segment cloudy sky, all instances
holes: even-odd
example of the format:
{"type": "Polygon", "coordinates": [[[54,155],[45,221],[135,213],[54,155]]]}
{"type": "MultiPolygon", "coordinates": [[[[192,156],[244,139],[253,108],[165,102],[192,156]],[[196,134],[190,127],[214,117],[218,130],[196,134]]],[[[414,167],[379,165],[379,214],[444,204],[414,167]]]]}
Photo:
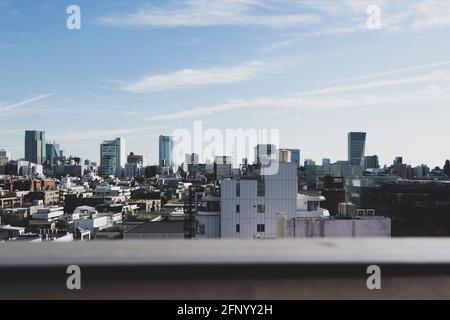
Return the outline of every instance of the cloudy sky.
{"type": "Polygon", "coordinates": [[[0,147],[11,151],[15,158],[23,157],[24,129],[46,130],[48,140],[56,141],[69,154],[98,161],[100,141],[118,136],[127,138],[127,150],[146,155],[153,162],[157,161],[157,137],[180,128],[192,129],[195,120],[202,120],[205,128],[275,128],[280,129],[281,146],[302,149],[302,158],[342,160],[347,158],[347,131],[368,131],[366,154],[378,154],[382,163],[391,163],[394,157],[401,155],[414,166],[422,163],[441,166],[450,155],[450,148],[446,142],[450,134],[450,0],[223,0],[219,1],[197,0],[175,1],[105,0],[0,0],[0,147]],[[81,8],[81,30],[68,30],[66,8],[74,3],[81,8]],[[367,9],[373,4],[381,8],[381,30],[367,29],[367,9]]]}

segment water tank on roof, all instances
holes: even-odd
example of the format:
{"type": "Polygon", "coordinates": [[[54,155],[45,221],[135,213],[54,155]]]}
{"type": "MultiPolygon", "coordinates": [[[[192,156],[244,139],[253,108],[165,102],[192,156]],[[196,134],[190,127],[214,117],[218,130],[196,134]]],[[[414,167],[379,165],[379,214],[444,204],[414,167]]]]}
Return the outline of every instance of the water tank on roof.
{"type": "Polygon", "coordinates": [[[291,151],[289,150],[284,149],[280,149],[279,152],[279,162],[284,163],[290,163],[291,161],[291,151]]]}

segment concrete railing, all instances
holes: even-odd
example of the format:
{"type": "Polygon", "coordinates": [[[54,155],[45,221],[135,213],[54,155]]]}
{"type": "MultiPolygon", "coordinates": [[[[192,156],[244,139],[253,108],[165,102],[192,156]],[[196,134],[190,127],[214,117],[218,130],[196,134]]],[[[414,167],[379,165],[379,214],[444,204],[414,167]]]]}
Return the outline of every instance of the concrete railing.
{"type": "Polygon", "coordinates": [[[225,240],[114,241],[103,242],[99,241],[63,243],[0,243],[0,298],[137,298],[180,299],[230,299],[377,298],[450,298],[450,239],[392,239],[365,238],[359,239],[250,240],[246,241],[225,240]],[[69,265],[77,265],[81,268],[82,290],[68,290],[66,286],[67,275],[66,270],[69,265]],[[372,264],[381,268],[381,290],[370,290],[367,286],[367,268],[372,264]]]}

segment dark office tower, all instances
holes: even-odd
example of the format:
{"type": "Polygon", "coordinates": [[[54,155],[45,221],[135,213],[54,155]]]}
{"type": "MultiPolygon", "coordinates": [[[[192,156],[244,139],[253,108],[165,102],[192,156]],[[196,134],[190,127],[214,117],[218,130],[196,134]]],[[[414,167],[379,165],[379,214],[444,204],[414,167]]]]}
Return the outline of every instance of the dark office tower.
{"type": "Polygon", "coordinates": [[[172,167],[173,161],[172,157],[173,141],[172,137],[168,136],[164,136],[162,134],[159,138],[159,165],[162,167],[172,167]]]}
{"type": "Polygon", "coordinates": [[[401,157],[396,157],[394,160],[394,167],[395,165],[399,165],[403,164],[403,158],[401,157]]]}
{"type": "Polygon", "coordinates": [[[132,152],[130,152],[130,153],[127,157],[127,163],[132,164],[141,164],[141,166],[144,162],[144,156],[142,155],[137,155],[132,152]]]}
{"type": "Polygon", "coordinates": [[[368,156],[364,157],[364,169],[378,169],[379,167],[379,162],[377,154],[372,156],[368,156]]]}
{"type": "Polygon", "coordinates": [[[41,165],[45,162],[45,131],[28,131],[28,129],[25,133],[25,160],[29,161],[33,163],[41,165]]]}
{"type": "Polygon", "coordinates": [[[348,135],[348,160],[350,165],[360,166],[364,166],[365,143],[366,137],[366,132],[349,132],[348,135]]]}
{"type": "Polygon", "coordinates": [[[450,160],[446,160],[445,164],[443,168],[444,173],[449,177],[450,177],[450,160]]]}
{"type": "Polygon", "coordinates": [[[99,171],[101,175],[106,176],[113,175],[117,177],[120,177],[122,173],[122,169],[124,168],[126,162],[125,151],[125,139],[119,137],[114,140],[104,140],[100,146],[100,166],[99,171]]]}
{"type": "Polygon", "coordinates": [[[57,159],[59,158],[60,152],[60,145],[55,143],[47,143],[46,146],[46,160],[51,167],[56,164],[57,159]]]}

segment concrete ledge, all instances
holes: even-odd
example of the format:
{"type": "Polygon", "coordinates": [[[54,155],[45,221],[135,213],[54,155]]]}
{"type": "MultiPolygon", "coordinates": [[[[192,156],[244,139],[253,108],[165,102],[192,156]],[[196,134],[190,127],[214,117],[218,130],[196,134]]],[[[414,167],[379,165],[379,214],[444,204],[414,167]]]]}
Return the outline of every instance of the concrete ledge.
{"type": "Polygon", "coordinates": [[[274,264],[278,265],[289,264],[365,264],[369,263],[390,264],[450,264],[450,239],[440,238],[403,238],[399,239],[371,238],[362,239],[322,239],[268,240],[204,240],[200,241],[190,240],[142,241],[105,241],[58,243],[28,243],[8,242],[0,245],[0,267],[55,266],[61,266],[73,264],[92,266],[104,265],[111,266],[175,265],[224,264],[274,264]]]}
{"type": "Polygon", "coordinates": [[[450,240],[444,239],[337,239],[218,241],[126,241],[54,243],[0,243],[0,299],[188,299],[229,299],[233,300],[252,299],[262,300],[283,299],[450,299],[450,240]],[[73,264],[80,265],[82,290],[68,290],[66,285],[67,277],[67,266],[73,264]],[[381,267],[381,290],[368,290],[366,283],[368,277],[367,266],[375,263],[381,267]]]}

